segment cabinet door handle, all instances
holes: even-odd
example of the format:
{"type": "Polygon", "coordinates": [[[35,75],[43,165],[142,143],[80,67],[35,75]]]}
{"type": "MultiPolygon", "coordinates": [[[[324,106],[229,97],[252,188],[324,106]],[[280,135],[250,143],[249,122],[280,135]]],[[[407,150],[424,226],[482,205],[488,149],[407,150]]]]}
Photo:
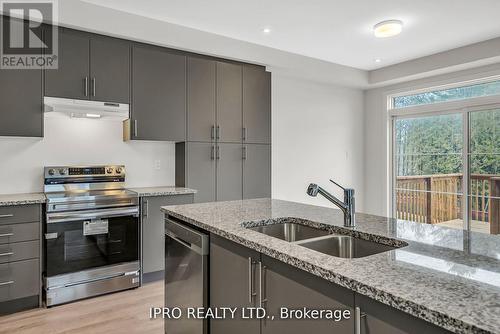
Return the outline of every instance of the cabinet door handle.
{"type": "Polygon", "coordinates": [[[211,126],[211,132],[210,137],[213,141],[214,140],[216,136],[215,131],[216,126],[214,125],[211,126]]]}
{"type": "Polygon", "coordinates": [[[266,266],[263,266],[261,261],[258,262],[259,272],[259,307],[262,308],[263,306],[267,301],[265,289],[266,289],[265,284],[265,274],[266,266]]]}
{"type": "Polygon", "coordinates": [[[52,232],[54,233],[45,233],[45,239],[48,240],[57,239],[58,237],[58,233],[56,232],[52,232]]]}
{"type": "Polygon", "coordinates": [[[215,146],[213,145],[211,146],[210,159],[213,160],[215,159],[215,146]]]}
{"type": "Polygon", "coordinates": [[[148,200],[144,200],[143,211],[143,218],[147,218],[149,214],[149,204],[148,200]]]}
{"type": "Polygon", "coordinates": [[[217,144],[216,153],[216,159],[219,160],[220,160],[221,156],[220,152],[220,148],[217,144]]]}
{"type": "Polygon", "coordinates": [[[15,215],[13,214],[2,214],[1,216],[0,214],[0,218],[7,218],[12,217],[15,215]]]}
{"type": "Polygon", "coordinates": [[[0,237],[7,237],[14,236],[14,233],[3,233],[5,234],[0,234],[0,237]]]}
{"type": "Polygon", "coordinates": [[[242,159],[245,160],[247,159],[247,148],[248,147],[244,146],[242,148],[242,159]]]}
{"type": "Polygon", "coordinates": [[[0,253],[0,257],[3,256],[9,256],[14,255],[14,252],[7,252],[5,253],[0,253]]]}
{"type": "Polygon", "coordinates": [[[96,94],[96,80],[94,76],[92,79],[92,96],[94,96],[95,98],[96,94]]]}
{"type": "Polygon", "coordinates": [[[243,127],[243,131],[242,136],[243,141],[246,141],[247,137],[247,128],[245,127],[243,127]]]}
{"type": "Polygon", "coordinates": [[[220,139],[220,136],[221,130],[219,125],[217,125],[216,128],[216,139],[220,139]]]}
{"type": "Polygon", "coordinates": [[[134,120],[134,136],[137,137],[138,135],[138,121],[136,120],[134,120]]]}
{"type": "Polygon", "coordinates": [[[12,281],[0,282],[0,286],[9,285],[14,283],[16,281],[10,280],[12,281]]]}
{"type": "Polygon", "coordinates": [[[361,334],[361,318],[362,318],[366,317],[366,313],[361,312],[361,311],[360,307],[355,307],[355,333],[357,334],[361,334]]]}
{"type": "Polygon", "coordinates": [[[84,80],[84,96],[88,96],[88,77],[85,77],[84,80]]]}
{"type": "Polygon", "coordinates": [[[253,289],[253,265],[253,261],[251,257],[248,257],[248,282],[249,280],[248,286],[248,290],[249,304],[252,304],[254,294],[253,289]]]}

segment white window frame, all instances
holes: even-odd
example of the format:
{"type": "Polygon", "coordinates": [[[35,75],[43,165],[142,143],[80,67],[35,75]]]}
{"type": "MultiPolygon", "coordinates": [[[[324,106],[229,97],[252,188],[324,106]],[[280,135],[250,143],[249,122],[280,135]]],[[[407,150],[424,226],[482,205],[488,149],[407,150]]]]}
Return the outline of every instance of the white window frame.
{"type": "Polygon", "coordinates": [[[388,194],[388,211],[392,218],[397,218],[396,209],[396,199],[395,192],[396,178],[395,139],[395,134],[394,127],[396,119],[412,118],[450,114],[462,114],[463,130],[463,148],[462,152],[463,170],[463,184],[462,195],[464,200],[462,201],[464,217],[464,221],[463,230],[470,230],[469,204],[470,200],[469,195],[470,190],[469,183],[470,177],[469,169],[470,165],[469,156],[469,120],[471,112],[476,111],[500,108],[500,95],[495,95],[441,102],[420,105],[408,107],[398,108],[393,108],[393,98],[400,96],[411,95],[445,89],[454,88],[495,81],[500,80],[500,75],[497,75],[488,77],[437,86],[402,92],[387,95],[388,133],[388,164],[389,168],[388,175],[389,180],[388,185],[389,189],[388,194]]]}

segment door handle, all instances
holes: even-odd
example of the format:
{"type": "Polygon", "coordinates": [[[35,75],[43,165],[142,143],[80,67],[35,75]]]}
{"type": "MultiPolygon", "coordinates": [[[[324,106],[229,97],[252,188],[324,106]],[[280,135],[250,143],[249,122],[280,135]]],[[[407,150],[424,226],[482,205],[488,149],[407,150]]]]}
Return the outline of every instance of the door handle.
{"type": "Polygon", "coordinates": [[[45,238],[46,240],[57,239],[58,235],[58,233],[56,232],[54,233],[45,233],[45,238]]]}
{"type": "Polygon", "coordinates": [[[9,256],[14,255],[14,252],[7,252],[5,253],[0,253],[0,257],[3,256],[9,256]]]}
{"type": "Polygon", "coordinates": [[[242,159],[245,160],[247,159],[247,147],[245,146],[243,146],[242,151],[242,159]]]}
{"type": "Polygon", "coordinates": [[[149,214],[149,204],[148,200],[144,200],[143,211],[143,218],[147,218],[149,214]]]}
{"type": "Polygon", "coordinates": [[[248,276],[249,284],[248,289],[249,293],[248,298],[249,296],[249,304],[252,304],[254,296],[256,296],[256,294],[254,291],[254,279],[253,270],[255,262],[253,261],[251,257],[248,257],[248,276]]]}
{"type": "Polygon", "coordinates": [[[84,80],[84,96],[88,96],[88,77],[85,77],[84,80]]]}
{"type": "Polygon", "coordinates": [[[220,152],[220,148],[217,144],[216,153],[216,159],[219,160],[220,160],[221,157],[220,152]]]}
{"type": "Polygon", "coordinates": [[[215,159],[215,147],[213,144],[211,147],[210,159],[213,160],[215,159]]]}
{"type": "Polygon", "coordinates": [[[264,275],[265,275],[266,266],[263,266],[261,261],[258,262],[259,272],[259,307],[262,308],[264,304],[268,301],[266,297],[265,286],[265,279],[264,275]]]}
{"type": "Polygon", "coordinates": [[[214,125],[212,125],[211,128],[211,132],[210,136],[212,140],[214,140],[216,136],[215,131],[216,126],[214,125]]]}
{"type": "Polygon", "coordinates": [[[1,216],[0,214],[0,218],[7,218],[15,216],[12,214],[2,214],[1,216]]]}
{"type": "Polygon", "coordinates": [[[136,120],[134,120],[134,136],[137,137],[138,135],[138,121],[136,120]]]}
{"type": "Polygon", "coordinates": [[[10,280],[12,281],[0,282],[0,286],[9,285],[14,283],[16,281],[10,280]]]}
{"type": "Polygon", "coordinates": [[[216,139],[220,139],[220,136],[221,130],[219,125],[217,125],[216,128],[216,139]]]}
{"type": "Polygon", "coordinates": [[[0,237],[7,237],[14,236],[14,233],[3,233],[5,234],[0,234],[0,237]]]}
{"type": "Polygon", "coordinates": [[[357,334],[361,334],[361,318],[362,318],[366,317],[366,313],[361,312],[361,311],[360,307],[355,307],[355,333],[357,334]]]}
{"type": "Polygon", "coordinates": [[[95,98],[96,94],[96,80],[94,76],[92,79],[92,96],[94,96],[95,98]]]}
{"type": "Polygon", "coordinates": [[[245,127],[243,127],[243,131],[242,136],[243,141],[246,141],[247,137],[247,128],[245,127]]]}

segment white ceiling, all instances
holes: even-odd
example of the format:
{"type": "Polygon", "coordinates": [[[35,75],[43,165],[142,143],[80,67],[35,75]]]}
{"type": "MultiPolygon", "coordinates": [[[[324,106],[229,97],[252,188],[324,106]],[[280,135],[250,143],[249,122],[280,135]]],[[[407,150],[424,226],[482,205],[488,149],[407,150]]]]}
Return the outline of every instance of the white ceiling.
{"type": "Polygon", "coordinates": [[[90,3],[193,28],[278,49],[361,69],[370,70],[500,36],[500,0],[306,0],[140,0],[83,0],[90,3]],[[402,35],[379,40],[372,35],[372,26],[378,22],[387,19],[400,19],[405,23],[402,35]],[[261,31],[267,27],[271,28],[271,33],[266,35],[261,31]],[[381,59],[381,63],[376,63],[374,59],[381,59]]]}

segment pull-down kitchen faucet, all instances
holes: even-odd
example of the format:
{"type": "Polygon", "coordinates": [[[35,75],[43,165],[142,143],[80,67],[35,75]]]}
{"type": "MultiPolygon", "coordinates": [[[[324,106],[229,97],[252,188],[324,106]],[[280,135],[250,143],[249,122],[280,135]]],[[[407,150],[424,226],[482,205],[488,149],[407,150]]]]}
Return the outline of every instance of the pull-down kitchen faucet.
{"type": "Polygon", "coordinates": [[[355,200],[354,195],[355,191],[351,188],[345,188],[340,185],[334,181],[330,179],[330,181],[342,189],[344,193],[344,200],[343,202],[316,184],[312,183],[308,186],[307,194],[313,197],[316,197],[318,193],[323,196],[342,210],[344,214],[344,227],[355,227],[355,200]]]}

